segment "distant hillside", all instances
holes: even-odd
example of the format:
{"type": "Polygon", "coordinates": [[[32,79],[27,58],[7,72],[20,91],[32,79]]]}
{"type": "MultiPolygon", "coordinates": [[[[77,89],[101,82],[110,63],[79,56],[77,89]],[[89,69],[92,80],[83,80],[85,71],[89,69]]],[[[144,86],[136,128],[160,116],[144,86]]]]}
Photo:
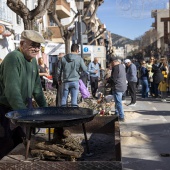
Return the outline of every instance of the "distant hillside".
{"type": "Polygon", "coordinates": [[[116,34],[113,33],[111,34],[112,38],[112,42],[113,46],[120,47],[124,47],[125,44],[129,44],[133,43],[133,40],[130,39],[116,34]]]}

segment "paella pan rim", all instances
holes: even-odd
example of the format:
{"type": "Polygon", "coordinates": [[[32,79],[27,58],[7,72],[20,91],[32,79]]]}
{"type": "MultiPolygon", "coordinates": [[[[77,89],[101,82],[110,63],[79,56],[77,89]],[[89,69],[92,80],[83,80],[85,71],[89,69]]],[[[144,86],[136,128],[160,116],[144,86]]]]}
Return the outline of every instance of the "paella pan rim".
{"type": "Polygon", "coordinates": [[[67,125],[68,126],[74,124],[84,123],[87,122],[91,120],[97,115],[97,111],[88,108],[74,107],[42,107],[38,108],[30,109],[25,109],[8,112],[6,115],[7,118],[11,119],[12,122],[20,124],[29,124],[33,126],[42,125],[49,126],[47,125],[57,123],[59,127],[60,126],[64,125],[63,126],[67,125]]]}

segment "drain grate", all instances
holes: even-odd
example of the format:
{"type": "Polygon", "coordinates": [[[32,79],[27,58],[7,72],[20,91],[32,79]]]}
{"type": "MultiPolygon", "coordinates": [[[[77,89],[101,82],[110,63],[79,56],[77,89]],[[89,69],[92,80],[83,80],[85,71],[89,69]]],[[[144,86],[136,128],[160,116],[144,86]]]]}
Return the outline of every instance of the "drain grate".
{"type": "Polygon", "coordinates": [[[97,169],[104,170],[122,170],[122,166],[120,162],[103,162],[99,161],[93,162],[71,162],[67,161],[63,162],[53,162],[39,161],[37,162],[31,162],[13,163],[1,163],[0,166],[0,170],[40,170],[38,169],[45,170],[82,170],[99,170],[97,169]]]}

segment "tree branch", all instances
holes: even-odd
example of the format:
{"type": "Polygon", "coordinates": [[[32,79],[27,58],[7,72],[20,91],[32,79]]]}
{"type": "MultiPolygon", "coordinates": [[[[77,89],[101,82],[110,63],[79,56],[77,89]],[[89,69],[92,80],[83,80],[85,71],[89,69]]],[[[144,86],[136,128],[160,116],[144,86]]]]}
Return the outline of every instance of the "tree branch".
{"type": "Polygon", "coordinates": [[[39,17],[39,18],[43,16],[53,0],[38,0],[38,5],[35,9],[34,8],[31,12],[24,3],[20,0],[7,0],[7,6],[18,15],[22,18],[25,19],[32,20],[39,17]]]}
{"type": "MultiPolygon", "coordinates": [[[[95,10],[94,10],[92,15],[91,15],[89,19],[85,20],[85,17],[83,21],[87,22],[86,23],[86,24],[90,23],[90,22],[95,16],[99,6],[101,5],[101,1],[100,0],[96,0],[94,4],[95,4],[95,10]]],[[[89,6],[90,6],[90,5],[89,4],[89,6]]]]}
{"type": "Polygon", "coordinates": [[[44,16],[45,13],[50,6],[53,2],[55,0],[38,0],[38,6],[30,12],[32,17],[40,18],[44,16]]]}
{"type": "Polygon", "coordinates": [[[7,6],[18,15],[22,18],[25,18],[25,16],[28,16],[30,11],[25,5],[22,1],[18,0],[7,0],[7,6]]]}
{"type": "Polygon", "coordinates": [[[90,10],[92,5],[94,4],[95,0],[91,0],[91,1],[86,10],[82,19],[84,20],[87,16],[90,10]]]}
{"type": "MultiPolygon", "coordinates": [[[[94,39],[90,42],[88,43],[89,45],[93,43],[95,40],[99,38],[101,34],[102,34],[107,30],[105,28],[101,31],[100,32],[96,37],[95,35],[94,39]]],[[[97,34],[97,33],[96,32],[96,34],[97,34]]]]}
{"type": "Polygon", "coordinates": [[[70,27],[75,21],[76,17],[77,19],[78,13],[76,13],[76,14],[73,18],[71,23],[67,25],[66,24],[66,28],[70,27]]]}

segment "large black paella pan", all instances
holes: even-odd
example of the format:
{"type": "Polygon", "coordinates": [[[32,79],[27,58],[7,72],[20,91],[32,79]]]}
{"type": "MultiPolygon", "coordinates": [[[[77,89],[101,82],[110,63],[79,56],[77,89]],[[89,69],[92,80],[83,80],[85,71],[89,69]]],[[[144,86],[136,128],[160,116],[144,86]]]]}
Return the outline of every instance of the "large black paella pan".
{"type": "Polygon", "coordinates": [[[92,110],[88,108],[74,107],[41,107],[43,108],[26,109],[22,110],[12,111],[6,114],[6,117],[10,119],[11,121],[20,125],[24,124],[32,127],[64,127],[73,126],[81,123],[85,123],[92,120],[97,113],[97,111],[92,110]]]}

